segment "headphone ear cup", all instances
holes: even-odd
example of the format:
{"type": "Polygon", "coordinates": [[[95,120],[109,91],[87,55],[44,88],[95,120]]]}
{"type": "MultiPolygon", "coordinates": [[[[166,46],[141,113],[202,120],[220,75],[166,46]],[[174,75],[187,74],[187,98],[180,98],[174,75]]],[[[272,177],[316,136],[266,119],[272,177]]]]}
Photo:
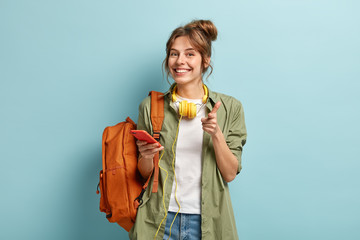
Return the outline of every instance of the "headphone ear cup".
{"type": "Polygon", "coordinates": [[[195,117],[197,113],[197,109],[195,104],[193,103],[189,103],[185,100],[184,100],[179,103],[179,113],[182,117],[183,116],[187,117],[191,119],[195,117]]]}
{"type": "Polygon", "coordinates": [[[188,103],[188,117],[191,119],[195,117],[197,113],[196,105],[193,103],[188,103]]]}
{"type": "Polygon", "coordinates": [[[181,116],[185,116],[187,115],[186,106],[187,101],[185,99],[183,102],[182,100],[179,104],[179,113],[181,116]]]}

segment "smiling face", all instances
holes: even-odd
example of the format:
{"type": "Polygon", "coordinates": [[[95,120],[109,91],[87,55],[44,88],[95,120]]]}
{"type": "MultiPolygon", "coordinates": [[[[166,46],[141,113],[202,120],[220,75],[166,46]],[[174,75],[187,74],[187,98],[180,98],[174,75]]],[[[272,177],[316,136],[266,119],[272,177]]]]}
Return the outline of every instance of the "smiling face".
{"type": "Polygon", "coordinates": [[[196,50],[193,47],[190,43],[188,36],[182,36],[176,38],[170,50],[168,61],[169,70],[173,78],[178,85],[193,84],[197,84],[202,81],[202,58],[200,53],[196,50]]]}

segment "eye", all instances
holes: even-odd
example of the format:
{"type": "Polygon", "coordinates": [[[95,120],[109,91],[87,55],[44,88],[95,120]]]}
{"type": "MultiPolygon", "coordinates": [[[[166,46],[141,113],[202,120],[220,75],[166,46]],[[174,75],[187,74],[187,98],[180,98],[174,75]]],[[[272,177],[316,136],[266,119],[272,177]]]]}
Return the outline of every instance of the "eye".
{"type": "Polygon", "coordinates": [[[173,52],[169,54],[171,55],[169,56],[177,56],[177,53],[173,52]]]}
{"type": "Polygon", "coordinates": [[[188,53],[188,56],[194,56],[194,54],[192,53],[188,53]]]}

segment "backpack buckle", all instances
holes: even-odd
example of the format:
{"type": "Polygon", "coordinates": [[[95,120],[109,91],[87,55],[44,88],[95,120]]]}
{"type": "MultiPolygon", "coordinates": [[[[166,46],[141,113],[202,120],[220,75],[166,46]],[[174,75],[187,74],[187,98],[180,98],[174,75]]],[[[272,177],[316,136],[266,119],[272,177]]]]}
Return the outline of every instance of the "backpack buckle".
{"type": "Polygon", "coordinates": [[[143,198],[143,194],[145,193],[146,188],[144,189],[142,189],[142,190],[138,197],[136,199],[135,197],[134,203],[136,208],[137,208],[142,205],[143,201],[142,196],[143,198]]]}
{"type": "Polygon", "coordinates": [[[155,132],[154,130],[153,137],[154,139],[159,142],[160,140],[160,132],[158,131],[155,132]]]}

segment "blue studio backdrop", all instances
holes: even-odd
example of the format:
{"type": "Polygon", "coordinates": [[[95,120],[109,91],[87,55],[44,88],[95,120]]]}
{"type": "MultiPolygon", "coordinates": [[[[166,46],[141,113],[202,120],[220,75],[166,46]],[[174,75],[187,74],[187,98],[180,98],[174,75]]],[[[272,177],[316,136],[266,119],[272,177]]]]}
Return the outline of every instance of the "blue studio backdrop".
{"type": "Polygon", "coordinates": [[[0,182],[0,239],[20,240],[24,239],[51,240],[76,239],[128,239],[127,233],[116,224],[110,224],[99,210],[99,195],[95,194],[101,167],[101,137],[104,128],[124,120],[128,116],[137,121],[138,105],[150,90],[165,91],[169,86],[162,74],[161,65],[165,55],[165,44],[173,29],[194,19],[211,19],[219,31],[218,40],[213,44],[213,60],[214,71],[206,83],[213,90],[234,96],[243,103],[249,139],[244,147],[242,172],[229,184],[239,237],[243,240],[271,240],[360,239],[359,225],[360,219],[359,135],[360,45],[360,2],[355,0],[307,0],[173,1],[69,0],[59,1],[37,0],[0,0],[0,152],[1,167],[0,182]]]}

